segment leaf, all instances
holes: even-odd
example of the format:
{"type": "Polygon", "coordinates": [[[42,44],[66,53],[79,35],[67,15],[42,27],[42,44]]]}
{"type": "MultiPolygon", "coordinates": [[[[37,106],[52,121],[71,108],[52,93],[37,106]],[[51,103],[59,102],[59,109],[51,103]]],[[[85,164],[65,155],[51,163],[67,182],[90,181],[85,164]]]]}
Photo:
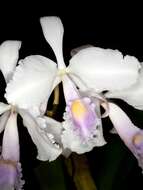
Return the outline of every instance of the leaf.
{"type": "Polygon", "coordinates": [[[42,162],[35,170],[35,172],[40,184],[40,190],[69,190],[69,188],[67,188],[66,183],[67,183],[65,178],[63,168],[61,159],[57,159],[56,161],[50,163],[46,162],[42,162]]]}

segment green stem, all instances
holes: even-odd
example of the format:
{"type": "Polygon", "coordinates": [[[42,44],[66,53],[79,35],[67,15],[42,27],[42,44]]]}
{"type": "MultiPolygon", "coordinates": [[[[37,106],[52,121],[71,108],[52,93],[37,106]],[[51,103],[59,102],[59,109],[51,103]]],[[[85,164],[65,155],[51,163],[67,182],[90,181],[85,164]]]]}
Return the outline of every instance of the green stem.
{"type": "Polygon", "coordinates": [[[97,190],[95,183],[91,175],[90,170],[89,168],[87,159],[85,155],[79,155],[75,154],[71,156],[73,158],[67,158],[69,159],[65,161],[69,175],[72,177],[73,177],[74,182],[77,189],[78,190],[97,190]]]}
{"type": "Polygon", "coordinates": [[[55,90],[54,88],[54,97],[53,106],[52,110],[48,110],[47,113],[48,116],[50,117],[54,116],[57,110],[57,109],[59,102],[59,86],[56,86],[55,90]]]}

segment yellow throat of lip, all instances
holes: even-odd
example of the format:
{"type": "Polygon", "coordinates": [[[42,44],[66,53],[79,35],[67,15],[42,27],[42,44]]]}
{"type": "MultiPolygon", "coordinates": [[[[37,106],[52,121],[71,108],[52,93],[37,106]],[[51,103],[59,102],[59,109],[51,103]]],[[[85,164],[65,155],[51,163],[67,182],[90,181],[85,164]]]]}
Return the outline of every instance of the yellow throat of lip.
{"type": "Polygon", "coordinates": [[[134,136],[133,139],[133,143],[136,145],[140,145],[141,142],[143,142],[143,135],[142,134],[138,134],[134,136]]]}
{"type": "Polygon", "coordinates": [[[71,110],[74,116],[78,118],[80,118],[84,116],[87,111],[86,107],[85,106],[82,102],[81,100],[77,100],[73,101],[73,102],[71,106],[71,110]]]}

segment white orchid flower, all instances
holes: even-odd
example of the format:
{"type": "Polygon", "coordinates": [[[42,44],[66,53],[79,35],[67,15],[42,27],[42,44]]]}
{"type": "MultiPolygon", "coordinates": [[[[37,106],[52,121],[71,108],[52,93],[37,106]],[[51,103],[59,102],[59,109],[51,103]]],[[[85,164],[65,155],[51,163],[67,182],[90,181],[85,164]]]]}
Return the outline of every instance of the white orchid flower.
{"type": "MultiPolygon", "coordinates": [[[[125,56],[124,59],[120,52],[116,50],[104,49],[94,47],[90,47],[79,51],[71,60],[70,67],[69,69],[74,73],[80,75],[86,86],[93,89],[100,93],[104,91],[109,91],[103,95],[107,98],[118,98],[122,99],[131,105],[138,109],[142,110],[143,108],[142,93],[143,95],[143,74],[141,65],[135,57],[131,56],[125,56]]],[[[137,159],[140,167],[143,169],[143,130],[135,126],[129,118],[124,111],[115,104],[106,99],[108,103],[109,112],[108,113],[111,120],[115,128],[114,132],[116,131],[127,146],[137,159]]],[[[73,76],[75,81],[79,79],[73,76]]],[[[85,88],[83,86],[79,86],[82,88],[85,88]]],[[[106,106],[105,103],[101,105],[106,106]]]]}
{"type": "MultiPolygon", "coordinates": [[[[23,182],[21,179],[21,167],[19,161],[19,139],[17,127],[17,114],[19,113],[23,119],[24,124],[27,128],[30,135],[38,150],[38,154],[37,158],[41,160],[47,160],[51,161],[57,158],[61,154],[62,150],[58,145],[53,142],[53,137],[51,140],[47,131],[47,134],[43,132],[33,115],[27,110],[15,104],[13,104],[7,99],[8,104],[0,102],[0,132],[4,131],[2,146],[2,150],[0,160],[0,190],[6,190],[4,189],[10,190],[14,188],[19,190],[23,187],[23,182]]],[[[2,72],[7,83],[7,87],[12,79],[13,74],[16,68],[16,64],[18,59],[18,53],[22,42],[16,41],[5,41],[0,47],[0,69],[2,72]]],[[[24,94],[25,89],[22,85],[22,81],[18,81],[22,89],[20,95],[24,94]]],[[[55,126],[59,123],[55,121],[54,124],[55,126]]],[[[28,85],[29,91],[30,89],[28,85]]]]}
{"type": "MultiPolygon", "coordinates": [[[[63,33],[63,26],[60,19],[56,17],[44,17],[40,19],[42,27],[46,39],[52,48],[56,56],[57,64],[49,59],[38,55],[30,56],[23,60],[17,68],[12,80],[7,87],[5,96],[10,103],[28,109],[34,108],[32,114],[37,117],[38,116],[37,120],[39,124],[43,123],[43,128],[45,128],[45,131],[51,131],[51,135],[54,129],[55,134],[53,136],[59,137],[59,143],[62,143],[64,149],[67,149],[76,152],[80,154],[89,151],[96,146],[101,146],[105,144],[105,141],[103,137],[102,130],[101,118],[99,108],[99,99],[104,101],[103,97],[95,94],[96,99],[93,100],[88,94],[82,93],[77,89],[78,85],[71,78],[71,74],[69,70],[66,66],[64,62],[62,49],[63,33]],[[64,115],[64,121],[62,124],[62,130],[50,128],[48,126],[49,118],[45,116],[42,116],[45,110],[49,96],[53,90],[62,80],[66,104],[66,111],[64,115]]],[[[80,74],[79,77],[80,80],[80,74]]]]}

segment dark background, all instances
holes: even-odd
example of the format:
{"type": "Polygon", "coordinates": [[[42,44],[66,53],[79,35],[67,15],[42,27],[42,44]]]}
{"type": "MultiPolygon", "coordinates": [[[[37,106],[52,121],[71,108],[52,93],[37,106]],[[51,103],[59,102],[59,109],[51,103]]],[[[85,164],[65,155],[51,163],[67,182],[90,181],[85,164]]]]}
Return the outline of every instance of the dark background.
{"type": "MultiPolygon", "coordinates": [[[[100,6],[97,2],[92,3],[89,1],[85,2],[77,2],[71,1],[62,4],[55,2],[51,3],[50,1],[44,2],[31,2],[15,4],[7,2],[5,6],[1,4],[0,21],[0,43],[6,40],[22,40],[22,47],[20,51],[20,59],[32,54],[39,54],[55,60],[54,54],[45,40],[41,28],[39,21],[39,18],[43,16],[59,16],[63,23],[65,31],[63,46],[64,57],[67,64],[70,57],[70,53],[71,49],[86,44],[91,44],[98,47],[116,49],[120,50],[124,55],[127,54],[135,56],[141,61],[143,61],[143,26],[142,12],[140,9],[130,2],[127,6],[118,2],[110,3],[100,2],[100,6]]],[[[111,124],[108,119],[103,120],[105,137],[109,144],[101,148],[96,148],[91,152],[87,154],[88,162],[91,169],[91,173],[99,190],[116,190],[120,189],[124,190],[143,189],[143,179],[140,168],[137,165],[137,161],[116,135],[109,135],[108,131],[111,127],[111,124]]],[[[64,159],[62,157],[50,164],[46,162],[43,163],[35,159],[36,155],[36,149],[31,140],[26,130],[21,123],[21,118],[18,119],[19,125],[21,152],[21,159],[24,177],[26,181],[25,189],[39,189],[43,190],[48,189],[52,190],[61,189],[61,190],[68,189],[73,190],[70,177],[67,174],[64,163],[64,159]],[[49,183],[51,187],[47,187],[49,183]]],[[[116,101],[128,113],[134,123],[142,129],[143,119],[143,113],[130,107],[122,101],[116,101]]],[[[5,101],[3,97],[5,89],[5,84],[1,73],[0,87],[1,101],[5,101]]],[[[64,101],[61,100],[57,115],[55,116],[58,120],[62,116],[62,112],[64,109],[64,101]]]]}

